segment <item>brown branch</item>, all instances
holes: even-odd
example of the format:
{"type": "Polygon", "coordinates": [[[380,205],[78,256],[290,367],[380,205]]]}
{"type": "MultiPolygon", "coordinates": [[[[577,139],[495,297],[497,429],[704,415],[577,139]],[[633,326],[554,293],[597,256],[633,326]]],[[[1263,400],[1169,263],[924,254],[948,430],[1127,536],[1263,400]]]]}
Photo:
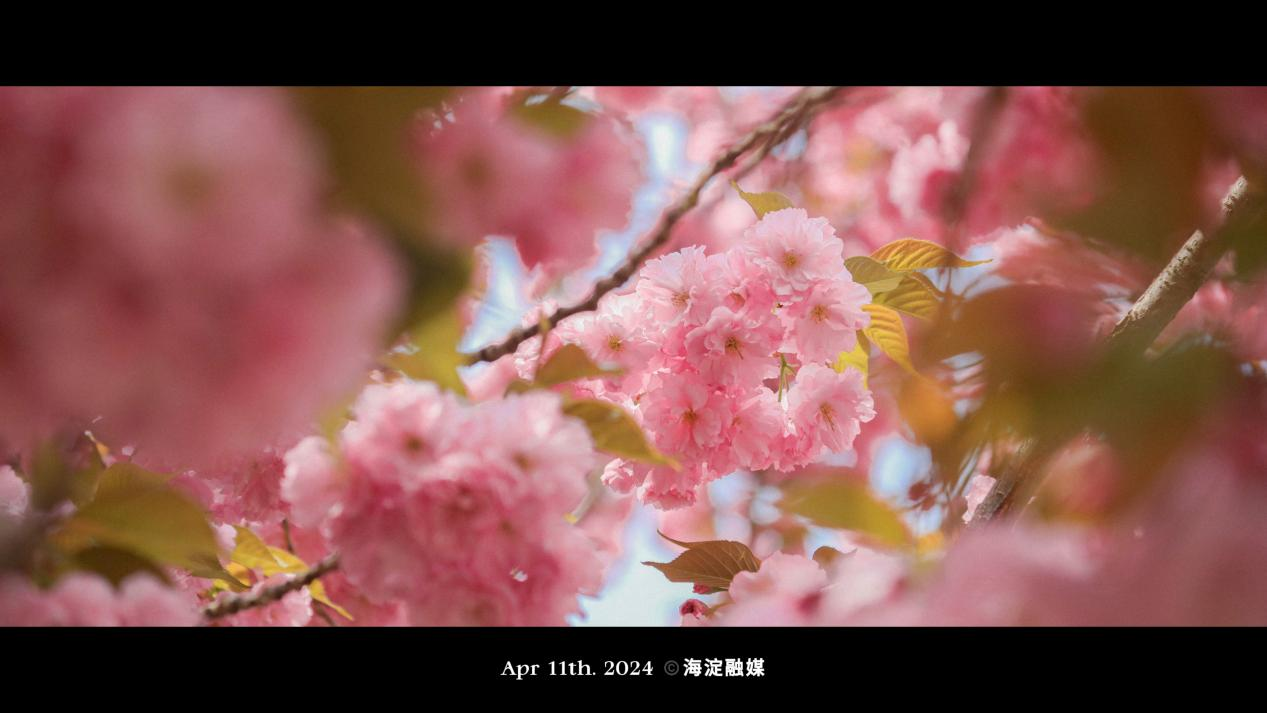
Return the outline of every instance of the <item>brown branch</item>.
{"type": "MultiPolygon", "coordinates": [[[[1142,355],[1203,284],[1217,263],[1248,226],[1261,224],[1264,218],[1263,196],[1251,193],[1249,182],[1242,175],[1232,186],[1223,200],[1223,224],[1209,235],[1199,230],[1193,233],[1118,323],[1106,341],[1106,346],[1119,356],[1142,355]]],[[[1049,438],[1045,442],[1027,441],[1010,461],[1016,465],[1001,470],[990,492],[974,513],[972,525],[979,526],[1009,511],[1022,496],[1037,487],[1043,462],[1060,444],[1049,438]]]]}
{"type": "Polygon", "coordinates": [[[969,139],[968,149],[958,173],[944,195],[941,207],[942,221],[949,231],[951,239],[948,247],[953,251],[958,251],[963,219],[967,211],[969,200],[976,187],[980,166],[988,149],[1008,98],[1008,90],[1004,87],[992,87],[987,90],[975,112],[969,139]]]}
{"type": "Polygon", "coordinates": [[[270,604],[279,600],[287,594],[307,586],[321,577],[337,569],[339,565],[339,555],[335,553],[328,556],[312,567],[286,581],[264,587],[257,591],[238,594],[226,594],[202,609],[202,613],[205,618],[210,620],[238,613],[245,610],[270,604]]]}
{"type": "Polygon", "coordinates": [[[1194,232],[1116,326],[1109,339],[1142,352],[1149,346],[1193,296],[1229,247],[1229,235],[1234,232],[1233,227],[1239,225],[1235,211],[1242,205],[1250,186],[1245,178],[1240,176],[1223,199],[1224,225],[1208,237],[1200,230],[1194,232]]]}
{"type": "MultiPolygon", "coordinates": [[[[551,329],[568,316],[597,309],[601,297],[625,283],[654,251],[668,242],[672,230],[679,220],[698,203],[700,194],[712,178],[733,165],[744,154],[758,145],[767,154],[780,137],[786,137],[835,97],[842,87],[814,87],[800,91],[768,120],[754,129],[736,143],[721,152],[683,195],[662,214],[649,239],[629,254],[624,262],[612,274],[596,283],[589,297],[581,303],[558,309],[545,320],[551,329]]],[[[537,323],[514,331],[501,343],[491,345],[465,357],[468,364],[495,360],[516,350],[521,343],[537,335],[542,325],[537,323]]]]}

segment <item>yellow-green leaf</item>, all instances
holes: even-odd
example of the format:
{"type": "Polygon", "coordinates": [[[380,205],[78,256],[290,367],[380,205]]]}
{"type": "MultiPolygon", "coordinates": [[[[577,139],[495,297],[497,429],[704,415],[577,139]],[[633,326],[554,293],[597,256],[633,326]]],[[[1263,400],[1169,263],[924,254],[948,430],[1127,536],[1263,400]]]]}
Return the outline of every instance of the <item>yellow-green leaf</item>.
{"type": "Polygon", "coordinates": [[[408,150],[409,135],[423,109],[438,106],[450,91],[440,87],[307,87],[290,90],[301,112],[309,121],[322,145],[336,181],[337,196],[342,200],[376,217],[387,226],[406,232],[412,240],[423,240],[428,224],[422,185],[408,150]]]}
{"type": "Polygon", "coordinates": [[[856,256],[845,259],[845,264],[854,281],[867,287],[873,296],[894,289],[901,283],[903,275],[887,268],[883,263],[866,256],[856,256]]]}
{"type": "Polygon", "coordinates": [[[578,108],[556,101],[543,101],[531,103],[520,102],[511,106],[509,114],[524,124],[553,138],[564,140],[575,138],[590,121],[591,116],[578,108]]]}
{"type": "Polygon", "coordinates": [[[389,352],[384,360],[386,366],[397,369],[410,378],[432,381],[459,394],[465,394],[465,387],[456,370],[465,363],[463,357],[456,348],[464,332],[456,309],[447,309],[436,313],[411,328],[409,342],[406,346],[389,352]]]}
{"type": "Polygon", "coordinates": [[[167,487],[172,475],[150,471],[134,464],[125,462],[112,465],[103,471],[98,479],[95,494],[95,498],[106,497],[116,492],[143,487],[163,489],[167,487]]]}
{"type": "Polygon", "coordinates": [[[113,483],[99,488],[95,498],[72,515],[53,536],[54,541],[71,554],[95,546],[107,546],[129,551],[145,559],[186,569],[196,576],[210,578],[231,578],[220,563],[218,547],[214,533],[203,512],[194,502],[164,485],[160,486],[148,475],[138,475],[136,471],[118,469],[113,483]]]}
{"type": "Polygon", "coordinates": [[[346,609],[332,601],[329,597],[320,581],[313,581],[308,586],[309,594],[314,600],[323,604],[329,607],[335,611],[341,616],[351,621],[356,620],[346,609]]]}
{"type": "MultiPolygon", "coordinates": [[[[283,549],[269,546],[268,551],[279,563],[273,570],[264,572],[266,576],[277,573],[286,573],[295,574],[305,572],[309,566],[299,557],[283,549]]],[[[315,600],[331,608],[348,620],[354,620],[353,616],[344,608],[330,600],[323,586],[318,579],[307,585],[310,596],[315,600]]]]}
{"type": "Polygon", "coordinates": [[[665,465],[676,468],[678,464],[673,459],[661,453],[649,443],[637,422],[620,406],[600,400],[586,399],[570,401],[563,406],[563,412],[583,421],[589,430],[596,449],[627,459],[657,465],[665,465]]]}
{"type": "Polygon", "coordinates": [[[617,369],[605,369],[594,363],[582,348],[573,344],[565,344],[552,354],[537,372],[535,381],[537,386],[548,387],[582,378],[607,377],[618,375],[623,372],[617,369]]]}
{"type": "Polygon", "coordinates": [[[907,371],[914,373],[915,369],[910,360],[908,338],[900,315],[889,307],[883,305],[869,304],[862,307],[870,316],[870,324],[863,330],[870,342],[874,343],[890,358],[907,371]]]}
{"type": "Polygon", "coordinates": [[[904,238],[883,246],[872,253],[872,258],[883,263],[891,270],[899,272],[937,268],[957,268],[970,267],[987,263],[990,260],[972,261],[966,260],[940,245],[932,242],[913,238],[904,238]]]}
{"type": "Polygon", "coordinates": [[[73,557],[73,566],[75,570],[92,572],[101,575],[116,586],[133,574],[146,573],[165,583],[168,583],[167,575],[152,561],[127,550],[102,546],[91,546],[76,553],[73,557]]]}
{"type": "Polygon", "coordinates": [[[747,202],[760,220],[767,213],[795,206],[787,196],[777,192],[748,193],[742,190],[736,182],[732,181],[732,185],[743,200],[747,202]]]}
{"type": "Polygon", "coordinates": [[[931,446],[935,446],[943,442],[953,433],[958,421],[953,401],[936,381],[919,375],[913,375],[903,382],[898,399],[899,412],[920,443],[931,446]]]}
{"type": "Polygon", "coordinates": [[[846,352],[841,352],[834,365],[834,369],[838,372],[842,372],[849,368],[854,368],[858,370],[863,374],[864,378],[868,375],[868,368],[869,354],[861,341],[859,341],[853,350],[846,352]]]}
{"type": "Polygon", "coordinates": [[[697,584],[715,591],[727,590],[734,576],[741,571],[757,572],[761,564],[747,546],[740,542],[716,540],[690,543],[665,538],[687,549],[670,563],[642,562],[661,571],[669,581],[697,584]]]}
{"type": "Polygon", "coordinates": [[[875,303],[880,304],[921,319],[932,319],[940,309],[940,292],[924,274],[913,272],[904,276],[900,283],[895,288],[875,296],[875,303]]]}
{"type": "Polygon", "coordinates": [[[806,517],[816,524],[824,527],[849,530],[863,534],[885,545],[898,546],[909,543],[910,535],[904,523],[894,510],[874,496],[866,485],[851,478],[839,478],[808,483],[792,483],[784,488],[784,496],[779,505],[785,511],[806,517]]]}
{"type": "Polygon", "coordinates": [[[279,563],[272,554],[268,545],[252,531],[242,526],[235,526],[236,533],[235,548],[230,558],[231,562],[235,563],[252,570],[259,570],[266,576],[276,573],[279,563]]]}
{"type": "Polygon", "coordinates": [[[48,510],[67,499],[78,506],[90,501],[96,488],[101,468],[95,465],[79,468],[73,466],[54,443],[46,442],[37,447],[34,452],[28,476],[30,487],[30,500],[33,507],[39,510],[48,510]]]}

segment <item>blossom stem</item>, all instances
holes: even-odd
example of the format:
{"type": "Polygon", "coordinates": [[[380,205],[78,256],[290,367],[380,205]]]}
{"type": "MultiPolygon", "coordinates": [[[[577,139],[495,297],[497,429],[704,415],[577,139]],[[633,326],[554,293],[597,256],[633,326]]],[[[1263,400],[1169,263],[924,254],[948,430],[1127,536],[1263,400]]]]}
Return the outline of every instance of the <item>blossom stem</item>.
{"type": "Polygon", "coordinates": [[[238,594],[226,594],[202,609],[202,615],[209,620],[231,615],[249,609],[267,605],[279,600],[289,593],[307,586],[321,577],[337,569],[339,565],[339,554],[335,553],[326,557],[310,568],[286,581],[264,587],[257,591],[238,594]]]}
{"type": "MultiPolygon", "coordinates": [[[[1208,235],[1199,229],[1193,233],[1117,324],[1107,340],[1106,346],[1119,356],[1142,355],[1204,283],[1215,266],[1240,235],[1244,235],[1248,226],[1261,226],[1267,218],[1267,201],[1242,175],[1231,187],[1223,200],[1223,224],[1208,235]]],[[[1041,478],[1041,465],[1059,444],[1055,443],[1037,443],[1032,440],[1023,444],[1010,466],[996,474],[996,482],[975,512],[971,524],[978,527],[1013,508],[1016,502],[1036,488],[1041,478]]]]}
{"type": "Polygon", "coordinates": [[[604,295],[624,284],[653,252],[668,242],[673,229],[680,219],[698,203],[701,192],[716,175],[729,168],[748,151],[758,147],[765,153],[782,137],[789,136],[835,98],[843,88],[838,86],[806,88],[795,95],[768,120],[754,129],[737,142],[720,152],[711,163],[696,179],[689,189],[662,213],[649,239],[628,255],[623,263],[612,274],[596,283],[589,297],[581,303],[558,309],[541,322],[514,331],[503,341],[465,356],[467,363],[490,362],[515,351],[520,344],[540,333],[543,323],[552,328],[568,316],[595,310],[604,295]]]}

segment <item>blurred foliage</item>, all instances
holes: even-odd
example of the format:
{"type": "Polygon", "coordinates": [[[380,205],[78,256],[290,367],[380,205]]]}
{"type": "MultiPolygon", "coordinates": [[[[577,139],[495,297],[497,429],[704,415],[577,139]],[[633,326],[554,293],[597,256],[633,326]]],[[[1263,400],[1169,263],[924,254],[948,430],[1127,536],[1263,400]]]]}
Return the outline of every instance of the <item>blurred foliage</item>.
{"type": "Polygon", "coordinates": [[[1181,241],[1202,224],[1203,171],[1217,146],[1204,103],[1192,89],[1177,87],[1117,87],[1091,91],[1083,108],[1083,121],[1101,163],[1100,190],[1096,191],[1096,200],[1085,208],[1053,216],[1053,221],[1079,233],[1124,247],[1156,264],[1163,264],[1181,241]]]}
{"type": "Polygon", "coordinates": [[[465,394],[465,386],[458,373],[458,368],[466,363],[457,346],[463,335],[463,326],[456,309],[451,308],[438,311],[414,324],[408,331],[402,345],[387,353],[383,359],[383,365],[397,370],[409,378],[431,381],[458,394],[465,394]]]}
{"type": "Polygon", "coordinates": [[[882,547],[902,547],[912,544],[911,535],[897,512],[872,494],[863,475],[848,471],[815,468],[804,472],[797,479],[784,484],[782,501],[778,505],[784,511],[808,518],[813,524],[823,527],[849,530],[882,547]]]}
{"type": "Polygon", "coordinates": [[[218,546],[207,516],[199,506],[169,486],[167,476],[149,471],[129,463],[119,463],[106,468],[100,475],[95,495],[73,514],[59,524],[49,538],[63,554],[80,563],[104,562],[109,570],[103,574],[116,576],[120,557],[102,557],[100,553],[83,556],[84,551],[102,547],[121,550],[150,563],[179,567],[198,577],[220,578],[229,576],[220,563],[218,546]]]}
{"type": "Polygon", "coordinates": [[[462,394],[463,387],[455,369],[462,363],[457,348],[464,326],[454,303],[468,286],[472,265],[470,256],[453,250],[435,240],[431,233],[426,191],[408,148],[411,130],[416,130],[425,112],[438,109],[453,90],[439,87],[310,87],[292,89],[296,103],[321,141],[335,180],[333,195],[335,203],[371,218],[392,239],[409,286],[404,309],[390,333],[392,338],[404,332],[402,348],[386,356],[385,364],[413,378],[431,380],[462,394]]]}
{"type": "Polygon", "coordinates": [[[419,177],[406,148],[411,128],[423,110],[435,108],[452,93],[447,87],[302,87],[291,90],[297,105],[310,122],[321,141],[336,181],[335,198],[358,211],[364,212],[418,242],[425,242],[428,224],[419,177]]]}
{"type": "Polygon", "coordinates": [[[1225,395],[1239,368],[1234,358],[1207,339],[1192,339],[1173,344],[1155,355],[1142,355],[1132,350],[1108,348],[1098,334],[1096,323],[1100,317],[1093,299],[1063,289],[1013,284],[967,299],[952,313],[935,322],[921,344],[920,360],[927,363],[971,355],[980,360],[981,368],[970,377],[973,388],[966,417],[951,423],[945,395],[907,382],[900,403],[904,417],[922,442],[931,447],[937,479],[955,485],[972,472],[973,461],[986,450],[992,451],[991,471],[998,472],[1041,463],[1081,432],[1102,435],[1124,459],[1131,483],[1122,493],[1135,494],[1165,464],[1208,405],[1225,395]]]}

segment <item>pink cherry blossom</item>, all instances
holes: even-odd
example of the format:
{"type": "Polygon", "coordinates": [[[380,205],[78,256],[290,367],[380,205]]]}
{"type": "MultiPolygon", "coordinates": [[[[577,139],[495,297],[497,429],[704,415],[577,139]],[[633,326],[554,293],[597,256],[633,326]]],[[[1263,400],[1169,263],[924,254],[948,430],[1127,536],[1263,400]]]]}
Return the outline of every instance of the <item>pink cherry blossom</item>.
{"type": "Polygon", "coordinates": [[[585,476],[597,464],[585,426],[559,412],[559,396],[540,391],[469,405],[427,383],[399,382],[369,387],[353,409],[355,417],[339,435],[340,462],[334,462],[319,442],[307,439],[289,454],[282,490],[303,525],[317,527],[342,557],[341,570],[350,586],[374,602],[400,602],[410,623],[422,625],[558,625],[578,610],[577,594],[596,592],[603,565],[591,536],[565,519],[586,495],[585,476]]]}
{"type": "Polygon", "coordinates": [[[838,373],[834,369],[816,364],[806,364],[797,373],[796,380],[788,394],[788,410],[798,438],[820,444],[833,452],[847,451],[860,431],[860,424],[872,419],[875,414],[872,398],[863,385],[861,373],[851,369],[838,373]]]}
{"type": "Polygon", "coordinates": [[[656,443],[670,453],[687,454],[703,452],[718,444],[722,438],[722,429],[726,426],[725,399],[692,378],[665,379],[659,387],[646,395],[642,405],[646,420],[651,426],[656,443]]]}
{"type": "Polygon", "coordinates": [[[794,309],[796,320],[792,330],[798,356],[806,362],[824,362],[833,363],[842,352],[852,351],[857,344],[856,332],[870,323],[870,316],[861,307],[871,302],[871,295],[867,288],[848,278],[819,282],[794,309]]]}
{"type": "Polygon", "coordinates": [[[82,427],[94,419],[93,431],[114,447],[135,446],[144,457],[199,468],[223,456],[251,454],[303,428],[358,382],[380,345],[397,304],[402,276],[379,241],[355,223],[328,215],[321,205],[326,180],[309,136],[281,91],[258,88],[25,88],[0,89],[0,149],[7,157],[0,179],[0,357],[0,437],[10,450],[24,450],[60,429],[82,427]]]}
{"type": "Polygon", "coordinates": [[[774,355],[782,341],[785,332],[772,313],[737,313],[722,305],[714,309],[708,320],[685,335],[686,359],[708,382],[723,385],[752,385],[777,376],[778,362],[774,355]]]}
{"type": "Polygon", "coordinates": [[[24,514],[28,505],[30,487],[16,473],[10,465],[0,465],[0,512],[12,517],[18,517],[24,514]]]}
{"type": "Polygon", "coordinates": [[[996,482],[995,478],[982,474],[978,474],[973,476],[969,482],[967,491],[964,496],[966,500],[966,509],[962,517],[965,523],[971,522],[978,508],[985,500],[996,482]]]}
{"type": "Polygon", "coordinates": [[[0,626],[194,626],[201,619],[196,600],[187,593],[162,585],[149,574],[134,574],[122,582],[117,590],[105,579],[86,573],[72,573],[62,578],[48,590],[41,591],[21,575],[0,576],[0,626]]]}
{"type": "Polygon", "coordinates": [[[281,496],[288,505],[292,518],[297,525],[308,528],[319,528],[339,501],[343,484],[336,460],[330,452],[327,441],[323,437],[311,436],[304,439],[286,453],[284,474],[281,484],[281,496]]]}
{"type": "Polygon", "coordinates": [[[441,235],[459,244],[474,245],[490,234],[513,238],[522,260],[529,269],[541,267],[549,278],[590,263],[597,254],[595,231],[624,227],[631,207],[633,190],[641,179],[636,143],[628,130],[609,116],[584,114],[567,106],[581,118],[579,129],[561,137],[512,111],[515,100],[498,91],[478,90],[461,93],[449,113],[419,123],[415,145],[417,164],[427,186],[433,214],[441,235]]]}
{"type": "MultiPolygon", "coordinates": [[[[313,618],[312,597],[306,587],[286,593],[281,599],[263,606],[251,608],[221,619],[215,623],[220,626],[289,627],[307,626],[313,618]]],[[[262,588],[282,583],[294,575],[276,574],[263,580],[252,587],[252,592],[257,592],[262,588]]]]}
{"type": "Polygon", "coordinates": [[[809,217],[804,209],[788,208],[766,214],[764,218],[746,232],[744,247],[754,264],[765,271],[777,295],[782,298],[803,295],[815,281],[833,279],[844,270],[842,244],[826,219],[809,217]]]}
{"type": "Polygon", "coordinates": [[[734,626],[757,626],[802,625],[809,623],[821,591],[828,581],[827,573],[813,560],[802,556],[779,553],[772,554],[762,561],[758,572],[739,572],[732,578],[729,593],[734,603],[721,611],[721,623],[734,626]]]}
{"type": "Polygon", "coordinates": [[[729,429],[731,436],[730,451],[734,456],[736,465],[752,471],[763,470],[771,466],[786,429],[787,417],[775,394],[766,388],[759,388],[735,401],[729,429]]]}
{"type": "Polygon", "coordinates": [[[637,293],[647,304],[654,318],[662,323],[673,323],[684,317],[697,320],[710,313],[713,305],[709,287],[707,261],[703,248],[690,247],[650,261],[640,270],[636,289],[637,293]]]}

